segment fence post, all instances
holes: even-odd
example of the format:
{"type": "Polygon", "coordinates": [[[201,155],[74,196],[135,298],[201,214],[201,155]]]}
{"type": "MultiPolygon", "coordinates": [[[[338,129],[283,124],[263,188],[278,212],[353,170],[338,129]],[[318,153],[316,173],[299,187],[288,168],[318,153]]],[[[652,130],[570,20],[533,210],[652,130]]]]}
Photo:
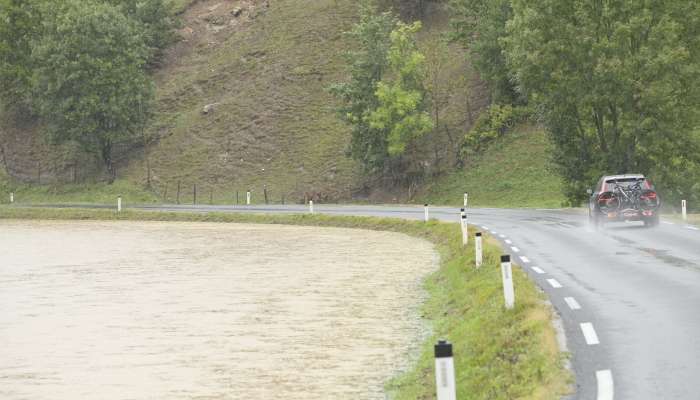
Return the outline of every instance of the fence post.
{"type": "Polygon", "coordinates": [[[182,182],[178,181],[177,186],[176,203],[176,204],[180,204],[180,197],[181,187],[181,183],[182,182]]]}
{"type": "Polygon", "coordinates": [[[682,218],[684,221],[687,220],[687,202],[686,200],[682,200],[681,202],[682,210],[682,218]]]}
{"type": "Polygon", "coordinates": [[[14,202],[14,192],[10,192],[10,203],[13,204],[14,202]]]}
{"type": "Polygon", "coordinates": [[[437,344],[434,346],[435,362],[435,376],[436,382],[437,400],[456,400],[456,388],[453,353],[451,344],[445,340],[439,340],[437,344]]]}
{"type": "Polygon", "coordinates": [[[237,206],[239,203],[239,192],[240,191],[236,190],[235,195],[235,200],[237,206]]]}
{"type": "Polygon", "coordinates": [[[467,217],[466,212],[461,218],[462,234],[462,238],[463,246],[467,246],[468,244],[468,239],[469,235],[467,217]]]}
{"type": "Polygon", "coordinates": [[[268,194],[266,185],[264,185],[264,198],[266,206],[268,203],[269,205],[268,198],[268,194]]]}
{"type": "Polygon", "coordinates": [[[213,188],[210,188],[210,205],[213,205],[213,188]]]}
{"type": "Polygon", "coordinates": [[[511,260],[510,255],[501,255],[501,267],[503,286],[504,293],[505,305],[507,309],[512,309],[514,306],[515,300],[513,283],[512,272],[511,260]]]}
{"type": "Polygon", "coordinates": [[[483,256],[482,237],[482,233],[478,231],[475,235],[475,260],[476,268],[480,268],[483,262],[483,256]]]}
{"type": "Polygon", "coordinates": [[[313,200],[310,200],[309,203],[309,210],[312,215],[314,212],[314,205],[313,200]]]}
{"type": "Polygon", "coordinates": [[[122,197],[120,196],[118,196],[117,201],[117,212],[121,212],[122,210],[122,197]]]}
{"type": "Polygon", "coordinates": [[[429,221],[429,206],[426,202],[426,204],[424,204],[424,221],[427,222],[429,221]]]}
{"type": "Polygon", "coordinates": [[[165,182],[165,185],[163,195],[163,199],[164,203],[167,203],[168,186],[168,182],[165,182]]]}
{"type": "Polygon", "coordinates": [[[193,205],[196,205],[197,203],[197,187],[195,183],[193,186],[193,205]]]}
{"type": "Polygon", "coordinates": [[[468,204],[468,194],[466,191],[464,194],[463,201],[463,205],[465,209],[467,208],[468,204]]]}
{"type": "Polygon", "coordinates": [[[251,203],[251,193],[249,189],[246,193],[246,205],[250,205],[251,203]]]}

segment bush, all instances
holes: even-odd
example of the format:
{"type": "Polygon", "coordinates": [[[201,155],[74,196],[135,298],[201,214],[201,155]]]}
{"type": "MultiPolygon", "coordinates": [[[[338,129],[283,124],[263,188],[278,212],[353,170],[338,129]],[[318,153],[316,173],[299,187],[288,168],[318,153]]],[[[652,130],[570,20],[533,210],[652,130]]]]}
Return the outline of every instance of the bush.
{"type": "Polygon", "coordinates": [[[492,104],[489,109],[480,115],[472,129],[464,137],[461,148],[461,153],[464,158],[470,154],[479,153],[483,151],[488,145],[496,139],[503,136],[518,123],[525,122],[531,118],[532,112],[528,107],[516,107],[509,105],[492,104]]]}

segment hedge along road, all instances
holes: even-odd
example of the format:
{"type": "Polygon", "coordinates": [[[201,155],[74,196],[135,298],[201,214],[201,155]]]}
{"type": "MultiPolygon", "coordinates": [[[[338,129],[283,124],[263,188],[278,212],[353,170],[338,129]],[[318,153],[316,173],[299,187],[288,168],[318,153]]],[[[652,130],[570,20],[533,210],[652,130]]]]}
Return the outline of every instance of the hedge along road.
{"type": "MultiPolygon", "coordinates": [[[[548,295],[563,320],[578,390],[573,397],[579,399],[695,399],[700,389],[700,362],[700,273],[700,231],[686,225],[664,221],[659,228],[647,229],[635,224],[616,224],[597,232],[588,226],[585,214],[565,210],[545,210],[469,209],[469,223],[479,225],[501,240],[505,247],[548,295]]],[[[424,218],[422,207],[340,206],[315,205],[315,212],[339,215],[395,217],[409,219],[424,218]]],[[[305,206],[255,206],[251,207],[201,206],[147,206],[140,209],[171,211],[292,213],[309,212],[305,206]]],[[[458,222],[459,210],[452,208],[430,208],[431,218],[458,222]]]]}
{"type": "Polygon", "coordinates": [[[0,285],[0,399],[234,398],[239,399],[384,399],[384,384],[408,362],[406,354],[415,354],[426,333],[419,317],[423,277],[437,268],[436,254],[429,242],[400,234],[352,229],[233,224],[146,222],[69,222],[3,221],[0,236],[3,254],[0,285]]]}

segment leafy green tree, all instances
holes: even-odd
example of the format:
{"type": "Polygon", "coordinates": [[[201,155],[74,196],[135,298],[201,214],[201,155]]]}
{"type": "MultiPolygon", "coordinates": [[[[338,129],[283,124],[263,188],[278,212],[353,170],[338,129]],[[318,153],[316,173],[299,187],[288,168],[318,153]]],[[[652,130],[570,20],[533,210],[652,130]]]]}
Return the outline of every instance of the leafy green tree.
{"type": "Polygon", "coordinates": [[[390,36],[390,46],[388,54],[388,72],[385,78],[377,84],[376,94],[378,101],[377,107],[369,116],[370,127],[376,130],[387,134],[387,150],[390,157],[400,156],[413,141],[433,129],[433,122],[427,110],[426,97],[426,91],[423,85],[425,58],[417,47],[415,35],[421,28],[420,21],[409,25],[400,22],[390,36]]]}
{"type": "Polygon", "coordinates": [[[44,32],[40,39],[34,41],[32,53],[35,66],[33,78],[35,82],[34,97],[36,108],[48,128],[49,136],[56,142],[76,141],[85,149],[99,156],[112,181],[116,173],[112,154],[115,145],[138,136],[138,128],[144,123],[153,95],[153,84],[144,71],[149,52],[136,22],[126,16],[114,6],[96,1],[66,0],[57,4],[51,4],[51,12],[45,13],[44,32]]]}
{"type": "Polygon", "coordinates": [[[506,37],[506,24],[512,15],[511,0],[450,0],[452,39],[457,41],[469,50],[470,59],[482,78],[489,83],[492,100],[497,103],[516,104],[521,100],[516,92],[505,57],[502,39],[506,37]]]}
{"type": "Polygon", "coordinates": [[[361,163],[367,172],[372,173],[381,171],[387,158],[388,146],[385,130],[372,127],[369,118],[379,105],[377,93],[378,84],[383,78],[389,63],[388,56],[391,33],[398,21],[391,13],[381,13],[369,2],[363,2],[360,6],[360,20],[348,34],[357,47],[346,54],[350,72],[350,81],[333,85],[330,90],[343,102],[338,110],[340,117],[352,127],[350,149],[350,155],[361,163]]]}
{"type": "Polygon", "coordinates": [[[140,25],[143,30],[144,41],[150,52],[149,60],[149,64],[157,64],[160,60],[165,49],[176,40],[176,36],[175,29],[178,25],[178,21],[173,12],[172,3],[165,0],[107,0],[113,4],[119,6],[122,11],[129,17],[139,22],[140,25]]]}
{"type": "Polygon", "coordinates": [[[36,0],[0,0],[0,102],[6,106],[15,110],[28,108],[31,98],[30,94],[32,70],[31,55],[31,41],[39,34],[41,23],[41,16],[39,8],[40,2],[36,0]]]}
{"type": "Polygon", "coordinates": [[[554,158],[567,184],[566,195],[574,204],[586,197],[585,190],[603,173],[643,172],[653,176],[662,185],[670,185],[669,189],[684,190],[677,180],[679,169],[698,165],[698,139],[693,135],[698,123],[700,97],[700,3],[681,0],[661,0],[653,2],[626,0],[611,2],[575,0],[512,0],[513,16],[507,25],[508,35],[503,41],[508,59],[519,88],[537,107],[556,147],[554,158]]]}

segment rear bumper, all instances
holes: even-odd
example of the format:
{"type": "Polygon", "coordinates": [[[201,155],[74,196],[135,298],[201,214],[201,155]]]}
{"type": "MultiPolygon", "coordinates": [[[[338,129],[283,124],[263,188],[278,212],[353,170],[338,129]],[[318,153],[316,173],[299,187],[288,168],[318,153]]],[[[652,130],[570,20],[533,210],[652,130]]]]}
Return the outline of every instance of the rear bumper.
{"type": "Polygon", "coordinates": [[[623,211],[602,213],[603,218],[609,221],[642,221],[657,217],[657,210],[625,210],[623,211]]]}

